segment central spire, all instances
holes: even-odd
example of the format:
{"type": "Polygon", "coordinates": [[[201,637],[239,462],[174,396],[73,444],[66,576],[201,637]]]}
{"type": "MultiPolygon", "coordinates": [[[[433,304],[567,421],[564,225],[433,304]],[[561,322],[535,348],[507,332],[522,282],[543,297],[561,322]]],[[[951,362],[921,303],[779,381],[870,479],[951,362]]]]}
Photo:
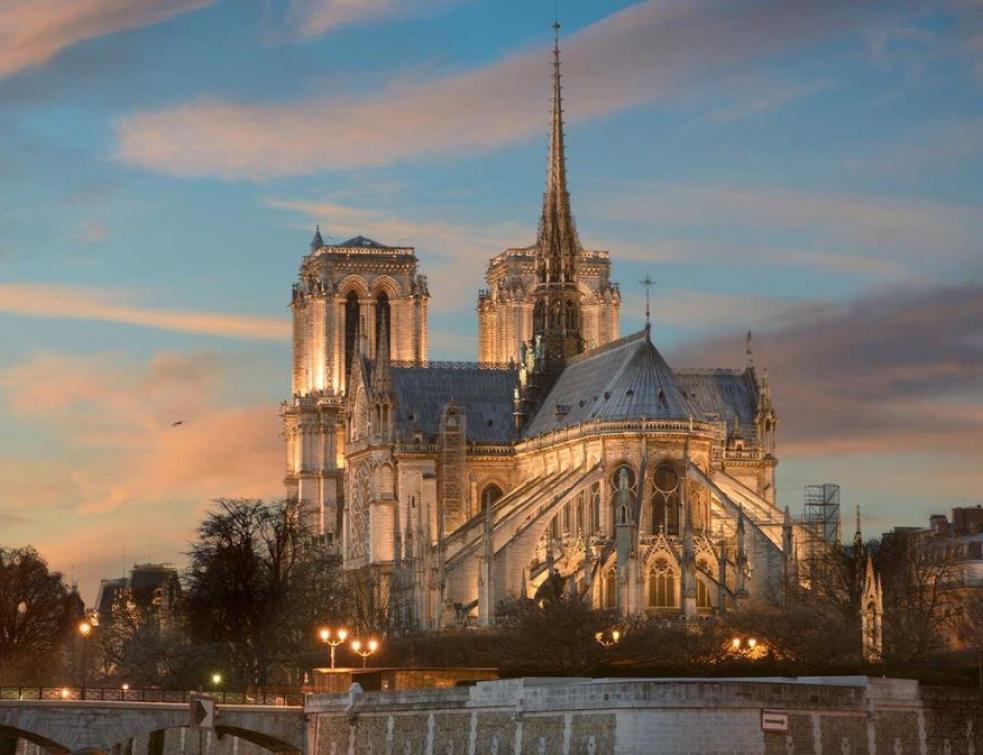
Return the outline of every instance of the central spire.
{"type": "Polygon", "coordinates": [[[566,178],[559,38],[559,23],[555,22],[554,27],[552,106],[551,128],[546,185],[536,247],[536,282],[533,292],[533,335],[543,339],[547,351],[557,364],[582,351],[580,294],[577,282],[577,262],[581,249],[574,224],[566,178]]]}
{"type": "Polygon", "coordinates": [[[553,284],[575,283],[575,260],[580,249],[571,211],[566,176],[562,92],[560,67],[559,22],[553,24],[554,31],[552,103],[551,130],[548,161],[547,179],[537,241],[538,257],[537,275],[539,282],[553,284]]]}

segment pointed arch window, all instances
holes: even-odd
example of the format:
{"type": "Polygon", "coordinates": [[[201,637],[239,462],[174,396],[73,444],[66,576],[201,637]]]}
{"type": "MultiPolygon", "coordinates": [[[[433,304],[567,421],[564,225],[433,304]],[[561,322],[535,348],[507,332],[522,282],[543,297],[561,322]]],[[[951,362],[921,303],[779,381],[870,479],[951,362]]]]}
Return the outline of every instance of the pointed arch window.
{"type": "Polygon", "coordinates": [[[705,581],[697,576],[696,581],[696,607],[699,609],[708,609],[712,608],[712,604],[710,595],[710,591],[705,581]]]}
{"type": "Polygon", "coordinates": [[[606,609],[613,609],[617,608],[617,577],[615,569],[610,569],[606,574],[603,584],[603,607],[606,609]]]}
{"type": "Polygon", "coordinates": [[[601,482],[595,482],[591,485],[590,494],[591,521],[589,526],[592,531],[599,531],[602,529],[601,516],[601,482]]]}
{"type": "Polygon", "coordinates": [[[347,387],[351,372],[353,357],[357,344],[359,325],[359,298],[357,292],[353,290],[348,293],[345,302],[344,330],[345,334],[345,383],[347,387]]]}
{"type": "Polygon", "coordinates": [[[566,331],[576,331],[578,327],[576,306],[573,301],[567,300],[565,304],[565,327],[566,331]]]}
{"type": "Polygon", "coordinates": [[[636,476],[634,471],[628,464],[622,464],[616,467],[610,479],[612,489],[611,498],[611,504],[613,508],[612,518],[615,525],[629,523],[629,512],[625,506],[619,504],[617,495],[623,470],[627,475],[627,487],[633,498],[635,496],[636,488],[636,476]]]}
{"type": "Polygon", "coordinates": [[[482,513],[489,506],[493,504],[503,497],[503,492],[497,484],[492,483],[486,486],[481,493],[480,502],[482,513]]]}
{"type": "Polygon", "coordinates": [[[657,558],[653,562],[648,575],[648,607],[654,609],[669,609],[677,607],[676,592],[676,579],[675,574],[666,558],[657,558]]]}
{"type": "Polygon", "coordinates": [[[535,303],[533,314],[533,330],[534,334],[543,334],[546,330],[546,306],[544,300],[541,299],[535,303]]]}
{"type": "Polygon", "coordinates": [[[669,462],[663,462],[654,470],[651,502],[652,506],[651,529],[652,534],[663,532],[668,535],[679,535],[680,505],[680,476],[675,466],[669,462]]]}
{"type": "MultiPolygon", "coordinates": [[[[391,351],[392,335],[390,308],[390,303],[388,295],[385,291],[380,291],[377,296],[376,300],[375,323],[375,341],[377,351],[381,343],[381,336],[383,323],[385,323],[387,340],[391,351]]],[[[376,357],[382,356],[377,352],[376,357]]]]}

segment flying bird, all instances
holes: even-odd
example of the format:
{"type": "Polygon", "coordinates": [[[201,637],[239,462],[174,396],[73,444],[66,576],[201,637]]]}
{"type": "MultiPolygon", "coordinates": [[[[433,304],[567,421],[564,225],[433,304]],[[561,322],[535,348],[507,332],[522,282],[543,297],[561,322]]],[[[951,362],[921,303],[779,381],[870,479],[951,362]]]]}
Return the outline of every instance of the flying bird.
{"type": "Polygon", "coordinates": [[[172,422],[171,426],[174,427],[181,425],[182,425],[186,422],[183,420],[180,420],[172,422]]]}

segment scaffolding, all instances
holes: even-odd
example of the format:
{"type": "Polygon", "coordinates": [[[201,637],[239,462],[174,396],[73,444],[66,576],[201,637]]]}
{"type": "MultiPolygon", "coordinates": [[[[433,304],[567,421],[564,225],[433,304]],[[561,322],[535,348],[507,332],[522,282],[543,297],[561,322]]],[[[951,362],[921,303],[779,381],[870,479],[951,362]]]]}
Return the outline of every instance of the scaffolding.
{"type": "Polygon", "coordinates": [[[801,522],[805,537],[802,550],[805,562],[805,575],[813,584],[824,574],[832,549],[840,543],[841,516],[840,511],[840,488],[838,484],[827,483],[816,485],[808,485],[804,487],[803,502],[803,511],[801,522]]]}

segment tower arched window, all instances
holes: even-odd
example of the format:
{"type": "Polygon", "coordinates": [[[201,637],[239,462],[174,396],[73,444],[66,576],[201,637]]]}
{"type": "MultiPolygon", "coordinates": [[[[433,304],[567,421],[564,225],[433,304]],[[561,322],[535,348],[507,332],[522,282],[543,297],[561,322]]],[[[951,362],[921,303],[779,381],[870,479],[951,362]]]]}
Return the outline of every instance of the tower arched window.
{"type": "MultiPolygon", "coordinates": [[[[381,342],[381,336],[383,324],[385,322],[387,340],[391,349],[392,334],[389,295],[384,291],[380,291],[376,298],[375,327],[375,342],[377,351],[381,342]]],[[[377,353],[377,357],[382,355],[377,353]]]]}
{"type": "Polygon", "coordinates": [[[567,300],[565,304],[565,329],[568,331],[576,331],[578,327],[577,318],[577,313],[575,305],[573,301],[567,300]]]}
{"type": "Polygon", "coordinates": [[[357,344],[359,325],[359,298],[357,292],[353,290],[348,293],[345,302],[344,330],[345,334],[345,383],[347,387],[353,363],[353,357],[357,344]]]}
{"type": "Polygon", "coordinates": [[[664,462],[656,468],[653,477],[651,530],[652,534],[664,533],[670,535],[679,535],[680,503],[680,492],[681,478],[676,468],[671,462],[664,462]]]}

